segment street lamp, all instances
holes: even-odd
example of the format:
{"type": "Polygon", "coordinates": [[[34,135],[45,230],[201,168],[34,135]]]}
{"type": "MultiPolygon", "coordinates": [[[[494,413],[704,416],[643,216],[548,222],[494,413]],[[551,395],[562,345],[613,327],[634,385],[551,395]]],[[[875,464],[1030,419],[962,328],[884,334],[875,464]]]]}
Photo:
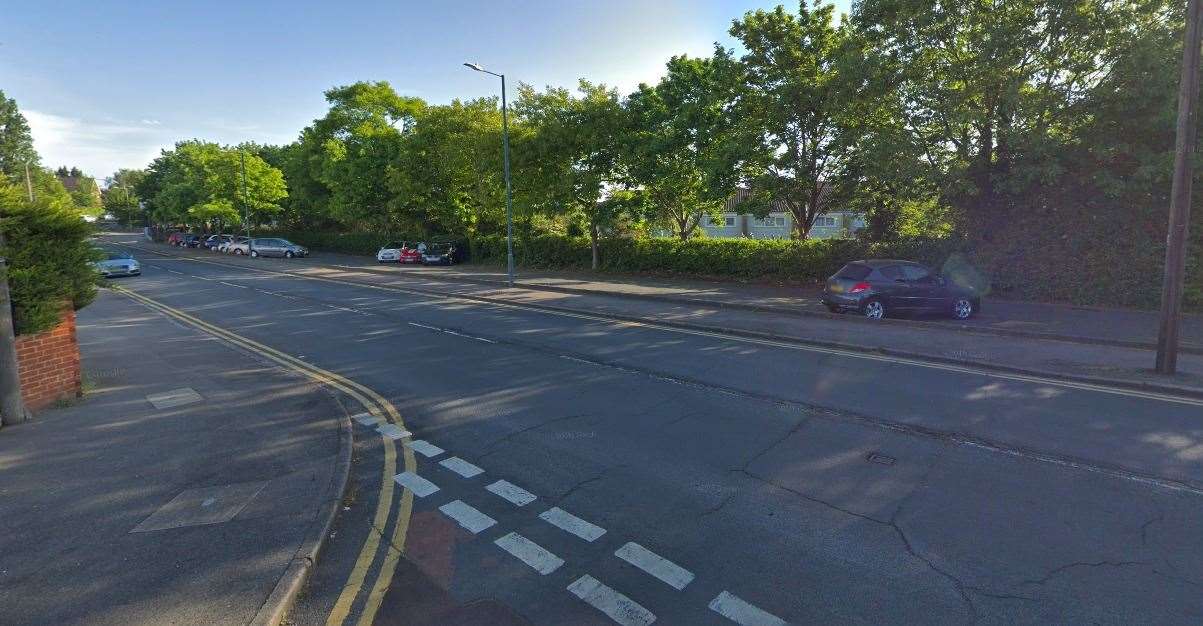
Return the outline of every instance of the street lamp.
{"type": "Polygon", "coordinates": [[[507,273],[509,286],[513,288],[515,278],[513,244],[513,234],[512,201],[509,152],[508,115],[506,97],[505,76],[485,69],[477,63],[464,62],[465,66],[473,70],[499,77],[501,81],[502,111],[503,117],[503,150],[504,172],[506,191],[507,250],[507,273]]]}

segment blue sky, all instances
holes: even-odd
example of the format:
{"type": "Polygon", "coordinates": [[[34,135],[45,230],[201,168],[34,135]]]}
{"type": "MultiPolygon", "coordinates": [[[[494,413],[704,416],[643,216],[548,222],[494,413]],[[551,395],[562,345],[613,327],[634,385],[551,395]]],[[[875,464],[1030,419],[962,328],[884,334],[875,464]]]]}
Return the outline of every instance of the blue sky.
{"type": "MultiPolygon", "coordinates": [[[[92,2],[26,2],[5,11],[0,27],[0,89],[16,101],[32,125],[37,148],[46,166],[75,165],[100,179],[120,167],[141,167],[176,140],[196,137],[230,144],[245,140],[284,144],[325,110],[324,89],[358,80],[388,80],[398,91],[438,103],[496,93],[496,79],[469,70],[460,64],[471,59],[518,82],[571,87],[581,77],[615,86],[625,93],[642,81],[656,81],[671,54],[708,55],[715,41],[734,47],[727,33],[731,20],[750,10],[775,6],[780,0],[447,1],[443,2],[263,0],[188,2],[181,0],[92,2]]],[[[848,11],[849,0],[836,0],[839,11],[848,11]]]]}

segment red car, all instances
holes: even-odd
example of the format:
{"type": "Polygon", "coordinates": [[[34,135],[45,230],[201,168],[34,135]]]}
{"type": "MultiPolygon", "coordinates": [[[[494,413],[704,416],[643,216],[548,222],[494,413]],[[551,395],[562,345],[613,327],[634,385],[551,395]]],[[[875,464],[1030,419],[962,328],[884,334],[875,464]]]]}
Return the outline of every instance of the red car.
{"type": "Polygon", "coordinates": [[[418,264],[422,262],[422,252],[425,248],[425,244],[414,243],[410,243],[401,248],[398,262],[403,264],[410,263],[418,264]]]}
{"type": "Polygon", "coordinates": [[[422,263],[422,253],[425,249],[425,244],[414,242],[390,242],[381,248],[377,254],[377,261],[383,263],[391,262],[402,263],[422,263]]]}
{"type": "Polygon", "coordinates": [[[181,245],[184,233],[178,232],[173,232],[167,237],[166,242],[169,245],[181,245]]]}

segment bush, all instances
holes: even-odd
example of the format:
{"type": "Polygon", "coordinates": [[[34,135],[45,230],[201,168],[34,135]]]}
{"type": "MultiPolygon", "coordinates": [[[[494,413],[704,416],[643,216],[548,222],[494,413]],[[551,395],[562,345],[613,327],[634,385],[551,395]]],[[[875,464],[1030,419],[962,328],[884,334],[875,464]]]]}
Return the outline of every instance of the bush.
{"type": "Polygon", "coordinates": [[[25,190],[19,186],[0,183],[0,228],[4,234],[6,245],[0,252],[8,261],[8,276],[16,334],[34,334],[57,326],[62,307],[70,305],[77,309],[91,302],[95,298],[98,275],[90,263],[99,257],[89,240],[92,229],[69,202],[63,202],[60,195],[39,192],[37,201],[30,203],[25,198],[25,190]]]}

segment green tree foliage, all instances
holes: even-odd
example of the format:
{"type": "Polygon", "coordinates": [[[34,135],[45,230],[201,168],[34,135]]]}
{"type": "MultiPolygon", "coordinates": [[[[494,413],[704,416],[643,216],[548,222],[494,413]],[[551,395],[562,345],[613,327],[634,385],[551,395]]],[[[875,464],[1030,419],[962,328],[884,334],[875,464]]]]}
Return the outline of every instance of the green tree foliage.
{"type": "Polygon", "coordinates": [[[140,204],[141,200],[136,191],[139,185],[146,177],[146,170],[123,168],[114,173],[107,181],[107,187],[103,196],[103,207],[105,212],[113,215],[118,222],[131,225],[140,224],[145,220],[140,204]]]}
{"type": "Polygon", "coordinates": [[[749,208],[762,215],[776,202],[783,206],[793,215],[796,237],[805,238],[816,218],[830,208],[829,200],[841,191],[835,188],[845,181],[845,167],[854,149],[844,132],[848,122],[839,79],[840,58],[848,32],[844,25],[833,23],[833,6],[816,3],[812,8],[803,0],[796,16],[779,7],[771,11],[754,10],[735,22],[729,32],[743,44],[744,88],[738,98],[737,121],[743,132],[743,165],[752,193],[749,208]]]}
{"type": "Polygon", "coordinates": [[[242,224],[244,207],[251,224],[258,224],[269,220],[282,210],[278,202],[288,196],[282,172],[272,167],[256,154],[234,148],[225,148],[213,143],[197,141],[178,142],[173,150],[166,150],[150,165],[144,178],[134,184],[138,195],[147,199],[151,216],[158,223],[175,224],[208,225],[219,230],[224,226],[242,224]]]}
{"type": "Polygon", "coordinates": [[[9,265],[8,278],[13,306],[14,325],[17,334],[34,334],[56,326],[63,306],[83,307],[95,298],[97,275],[90,263],[96,259],[96,253],[90,242],[91,227],[81,219],[70,195],[52,173],[37,168],[31,171],[35,200],[30,203],[25,183],[0,183],[0,230],[7,246],[0,248],[0,256],[6,257],[9,265]]]}
{"type": "Polygon", "coordinates": [[[545,164],[550,175],[548,194],[555,206],[580,216],[585,222],[593,253],[592,266],[596,269],[599,263],[599,240],[603,233],[613,228],[623,212],[618,209],[629,205],[624,199],[607,200],[622,179],[622,139],[626,132],[629,120],[615,90],[581,79],[577,96],[563,88],[549,88],[543,92],[538,92],[528,86],[522,86],[516,109],[522,119],[535,130],[530,146],[545,164]]]}
{"type": "Polygon", "coordinates": [[[624,157],[629,182],[643,193],[656,221],[669,227],[678,238],[686,240],[694,234],[704,216],[716,214],[726,202],[737,180],[736,169],[727,166],[733,140],[725,107],[733,100],[740,76],[738,65],[726,50],[719,48],[711,59],[698,59],[679,56],[669,60],[666,74],[655,87],[643,84],[625,102],[630,118],[629,132],[624,138],[624,157]]]}
{"type": "Polygon", "coordinates": [[[14,100],[6,97],[0,90],[0,173],[13,177],[24,175],[24,169],[27,163],[31,168],[39,166],[39,158],[34,148],[30,128],[26,119],[20,112],[14,100]]]}

